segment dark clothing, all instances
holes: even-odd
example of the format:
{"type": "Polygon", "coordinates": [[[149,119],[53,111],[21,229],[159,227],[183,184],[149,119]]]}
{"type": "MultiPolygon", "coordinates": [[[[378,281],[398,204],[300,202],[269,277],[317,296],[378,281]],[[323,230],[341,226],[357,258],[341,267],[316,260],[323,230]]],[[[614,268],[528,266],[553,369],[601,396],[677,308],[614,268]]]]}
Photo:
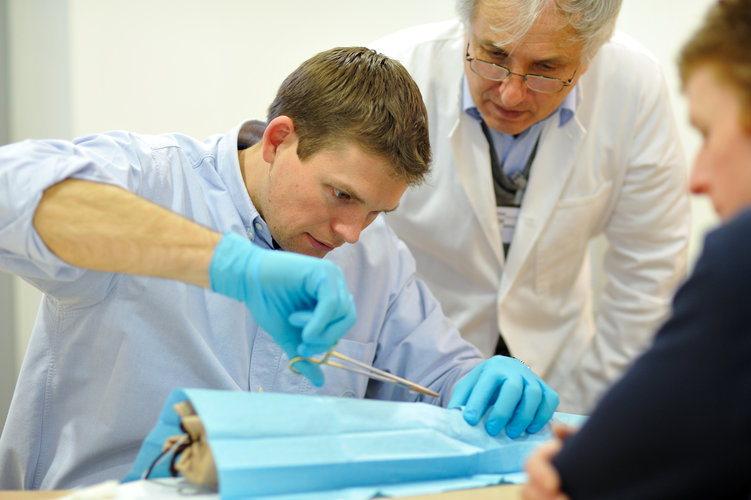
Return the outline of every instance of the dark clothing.
{"type": "Polygon", "coordinates": [[[580,431],[568,439],[554,462],[562,477],[564,491],[574,499],[691,499],[749,498],[751,489],[751,321],[751,212],[745,212],[707,236],[703,252],[691,276],[674,297],[672,316],[659,331],[652,346],[604,397],[580,431]]]}

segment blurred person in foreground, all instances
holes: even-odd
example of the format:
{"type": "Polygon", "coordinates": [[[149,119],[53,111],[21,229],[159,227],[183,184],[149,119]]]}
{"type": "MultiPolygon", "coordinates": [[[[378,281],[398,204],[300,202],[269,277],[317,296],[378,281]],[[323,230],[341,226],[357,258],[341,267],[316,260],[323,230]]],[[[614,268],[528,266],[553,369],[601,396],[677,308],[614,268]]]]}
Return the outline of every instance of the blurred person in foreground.
{"type": "Polygon", "coordinates": [[[689,102],[691,122],[704,139],[694,163],[689,185],[694,193],[709,196],[723,224],[706,236],[703,251],[688,281],[676,292],[671,316],[657,333],[654,344],[607,394],[578,432],[563,428],[558,429],[560,439],[542,446],[528,461],[529,482],[523,488],[523,499],[536,499],[748,499],[751,495],[751,462],[748,451],[751,446],[751,268],[748,250],[751,246],[751,56],[751,0],[722,0],[711,8],[704,23],[683,48],[678,61],[683,87],[689,102]]]}

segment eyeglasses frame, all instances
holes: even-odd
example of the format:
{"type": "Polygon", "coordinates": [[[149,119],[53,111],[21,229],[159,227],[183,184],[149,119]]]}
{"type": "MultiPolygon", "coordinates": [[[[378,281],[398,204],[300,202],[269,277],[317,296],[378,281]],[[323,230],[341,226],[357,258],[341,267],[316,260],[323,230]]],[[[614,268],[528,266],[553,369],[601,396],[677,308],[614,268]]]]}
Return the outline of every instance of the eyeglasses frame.
{"type": "Polygon", "coordinates": [[[571,85],[578,71],[579,65],[574,71],[573,75],[567,80],[530,73],[522,74],[513,72],[504,66],[477,58],[469,56],[469,51],[470,41],[468,41],[465,54],[465,60],[470,64],[470,70],[480,77],[491,81],[502,82],[509,78],[510,76],[515,75],[522,77],[525,83],[525,85],[530,91],[546,94],[555,94],[559,92],[564,88],[571,85]],[[489,65],[493,67],[501,69],[507,72],[507,75],[500,79],[489,78],[479,73],[473,68],[472,63],[474,61],[489,65]],[[527,77],[531,77],[560,82],[563,86],[559,89],[551,92],[538,90],[530,87],[527,77]]]}

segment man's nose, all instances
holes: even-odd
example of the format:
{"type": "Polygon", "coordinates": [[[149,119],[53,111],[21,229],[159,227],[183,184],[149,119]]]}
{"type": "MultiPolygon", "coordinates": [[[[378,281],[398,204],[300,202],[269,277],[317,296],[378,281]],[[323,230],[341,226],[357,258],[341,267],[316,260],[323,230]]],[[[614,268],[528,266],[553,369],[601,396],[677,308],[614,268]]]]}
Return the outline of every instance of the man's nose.
{"type": "Polygon", "coordinates": [[[365,225],[364,219],[361,217],[348,216],[346,217],[341,217],[333,221],[332,226],[333,231],[348,243],[353,244],[359,240],[360,233],[364,229],[365,225]]]}
{"type": "Polygon", "coordinates": [[[691,192],[698,195],[703,194],[707,194],[709,190],[709,184],[710,176],[705,164],[701,159],[697,157],[696,161],[695,161],[689,177],[689,187],[691,192]]]}
{"type": "Polygon", "coordinates": [[[501,102],[504,107],[514,107],[524,100],[527,91],[526,82],[523,76],[513,73],[504,80],[499,84],[499,91],[501,102]]]}

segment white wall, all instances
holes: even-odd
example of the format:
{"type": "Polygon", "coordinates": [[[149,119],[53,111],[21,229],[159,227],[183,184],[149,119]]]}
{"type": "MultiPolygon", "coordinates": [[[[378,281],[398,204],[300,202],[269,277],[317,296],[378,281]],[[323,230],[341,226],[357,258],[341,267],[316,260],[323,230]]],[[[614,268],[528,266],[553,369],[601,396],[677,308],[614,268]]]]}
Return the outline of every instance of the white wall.
{"type": "MultiPolygon", "coordinates": [[[[363,45],[382,35],[410,25],[449,18],[453,15],[453,0],[287,0],[278,2],[257,0],[7,0],[9,64],[8,83],[11,107],[8,119],[11,141],[31,137],[70,137],[114,128],[153,133],[177,131],[200,137],[223,132],[247,117],[262,118],[279,82],[298,64],[318,51],[339,45],[363,45]]],[[[644,42],[662,61],[674,92],[674,103],[690,158],[697,147],[698,137],[686,127],[686,105],[679,92],[674,61],[679,48],[713,0],[625,0],[618,27],[644,42]]],[[[15,281],[17,356],[19,365],[37,309],[40,294],[19,280],[15,281]]],[[[697,202],[694,242],[699,242],[705,229],[716,221],[705,202],[697,202]]],[[[700,245],[695,243],[691,251],[694,256],[700,245]]],[[[0,400],[0,415],[7,402],[0,400]]]]}
{"type": "MultiPolygon", "coordinates": [[[[445,19],[453,16],[453,0],[382,0],[378,2],[343,0],[287,0],[283,2],[253,0],[0,0],[7,7],[8,73],[0,77],[8,87],[10,112],[0,120],[8,124],[10,141],[32,138],[54,137],[71,138],[85,133],[116,129],[155,133],[177,131],[200,137],[224,132],[246,117],[264,118],[266,108],[283,78],[301,62],[317,52],[339,45],[364,45],[375,38],[413,24],[445,19]]],[[[40,293],[16,277],[12,287],[14,318],[0,329],[0,347],[12,346],[16,353],[4,355],[16,365],[0,373],[0,425],[4,422],[4,415],[37,311],[40,293]]]]}
{"type": "MultiPolygon", "coordinates": [[[[2,402],[9,400],[13,390],[13,381],[15,377],[15,302],[13,298],[13,277],[0,272],[0,422],[4,422],[6,410],[2,402]]],[[[1,75],[7,75],[7,45],[6,41],[7,25],[6,6],[4,0],[0,0],[0,145],[4,144],[9,140],[8,105],[8,81],[1,75]]]]}
{"type": "Polygon", "coordinates": [[[227,0],[214,1],[190,0],[172,1],[166,0],[72,0],[71,14],[73,133],[118,128],[156,133],[177,130],[198,136],[222,132],[249,116],[262,118],[282,79],[301,62],[317,52],[338,45],[363,45],[382,35],[414,23],[449,18],[453,13],[452,0],[391,0],[376,2],[337,0],[289,0],[282,2],[227,0]]]}

